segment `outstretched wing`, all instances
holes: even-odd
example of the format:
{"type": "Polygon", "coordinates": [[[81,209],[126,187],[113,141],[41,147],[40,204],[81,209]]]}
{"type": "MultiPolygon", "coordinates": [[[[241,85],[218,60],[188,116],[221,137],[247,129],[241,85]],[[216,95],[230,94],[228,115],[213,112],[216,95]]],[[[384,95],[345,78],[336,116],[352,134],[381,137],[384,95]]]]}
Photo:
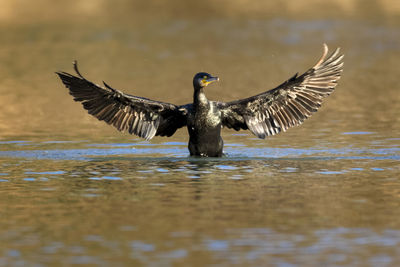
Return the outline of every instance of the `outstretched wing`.
{"type": "Polygon", "coordinates": [[[102,120],[118,129],[120,131],[127,131],[131,134],[137,135],[148,140],[152,138],[156,135],[165,136],[170,136],[174,134],[177,129],[186,125],[186,117],[188,105],[184,106],[177,106],[172,104],[160,102],[140,97],[133,96],[112,88],[103,82],[105,87],[101,87],[85,79],[80,73],[77,67],[77,63],[74,61],[74,68],[78,76],[71,75],[65,72],[56,72],[62,81],[69,90],[75,101],[81,102],[84,108],[92,115],[98,119],[102,120]]]}
{"type": "Polygon", "coordinates": [[[256,136],[263,139],[267,136],[274,135],[291,127],[299,125],[314,112],[316,112],[321,105],[323,98],[329,95],[333,92],[343,69],[343,55],[339,55],[339,47],[327,58],[328,48],[324,43],[324,51],[322,56],[316,65],[300,76],[295,75],[291,78],[276,88],[246,99],[239,100],[226,103],[221,102],[217,104],[221,110],[222,116],[222,122],[224,126],[237,130],[244,129],[248,129],[256,136]]]}

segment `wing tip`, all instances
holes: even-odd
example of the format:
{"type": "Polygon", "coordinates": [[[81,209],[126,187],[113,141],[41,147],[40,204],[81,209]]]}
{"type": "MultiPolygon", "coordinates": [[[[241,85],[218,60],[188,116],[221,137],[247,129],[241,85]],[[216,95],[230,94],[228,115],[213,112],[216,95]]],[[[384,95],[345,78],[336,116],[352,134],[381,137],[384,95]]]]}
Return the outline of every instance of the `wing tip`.
{"type": "Polygon", "coordinates": [[[63,84],[67,87],[68,87],[69,83],[69,82],[73,76],[70,74],[66,72],[60,71],[56,71],[55,74],[58,75],[58,76],[61,80],[63,84]]]}
{"type": "Polygon", "coordinates": [[[315,66],[313,67],[314,69],[321,65],[324,61],[328,53],[329,49],[327,44],[325,43],[323,43],[323,53],[321,57],[315,66]]]}
{"type": "Polygon", "coordinates": [[[61,71],[56,71],[55,74],[59,76],[61,79],[62,77],[62,76],[66,75],[61,71]]]}
{"type": "Polygon", "coordinates": [[[342,60],[344,56],[345,55],[339,55],[341,47],[337,47],[328,57],[328,50],[329,52],[328,45],[325,43],[323,43],[323,53],[321,57],[317,63],[312,69],[317,69],[329,63],[330,64],[333,62],[335,62],[335,64],[339,64],[342,60]]]}
{"type": "MultiPolygon", "coordinates": [[[[56,71],[55,74],[57,74],[62,81],[65,81],[66,78],[70,78],[74,77],[74,76],[66,72],[62,71],[56,71]]],[[[74,60],[72,64],[75,71],[79,77],[79,78],[84,79],[85,79],[81,74],[78,68],[78,65],[77,60],[74,60]]]]}
{"type": "Polygon", "coordinates": [[[75,71],[78,75],[80,78],[84,79],[84,78],[81,74],[78,68],[78,64],[77,60],[74,60],[73,63],[73,67],[75,71]]]}

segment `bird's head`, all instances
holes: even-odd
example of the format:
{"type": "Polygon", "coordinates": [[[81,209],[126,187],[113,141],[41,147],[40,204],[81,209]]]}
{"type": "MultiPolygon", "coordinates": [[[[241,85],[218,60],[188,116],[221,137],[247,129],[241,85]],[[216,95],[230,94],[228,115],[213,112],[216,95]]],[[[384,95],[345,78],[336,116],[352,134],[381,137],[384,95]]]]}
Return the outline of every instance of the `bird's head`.
{"type": "Polygon", "coordinates": [[[218,81],[220,79],[217,77],[213,77],[213,76],[209,74],[204,72],[200,72],[195,75],[193,79],[193,85],[195,90],[198,90],[205,87],[214,82],[218,81]]]}

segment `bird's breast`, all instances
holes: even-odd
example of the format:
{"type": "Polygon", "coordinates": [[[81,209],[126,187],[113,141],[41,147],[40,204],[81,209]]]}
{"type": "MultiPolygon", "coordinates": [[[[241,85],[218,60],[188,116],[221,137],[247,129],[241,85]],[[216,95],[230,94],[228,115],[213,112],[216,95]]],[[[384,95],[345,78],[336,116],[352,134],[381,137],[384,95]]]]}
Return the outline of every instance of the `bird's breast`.
{"type": "Polygon", "coordinates": [[[190,114],[188,120],[188,127],[190,127],[192,131],[193,130],[200,131],[218,127],[219,129],[221,126],[221,113],[213,103],[211,102],[210,104],[205,107],[203,106],[204,107],[195,108],[190,114]]]}

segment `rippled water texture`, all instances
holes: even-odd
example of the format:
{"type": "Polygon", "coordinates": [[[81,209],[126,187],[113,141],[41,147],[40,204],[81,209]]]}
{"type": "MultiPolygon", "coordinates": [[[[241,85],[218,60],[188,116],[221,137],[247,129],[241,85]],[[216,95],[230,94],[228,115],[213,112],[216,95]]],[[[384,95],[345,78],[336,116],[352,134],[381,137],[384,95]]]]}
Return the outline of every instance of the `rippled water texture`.
{"type": "Polygon", "coordinates": [[[400,93],[398,84],[400,52],[400,27],[398,1],[365,1],[362,5],[355,1],[330,1],[329,6],[311,1],[286,2],[262,1],[179,1],[143,3],[139,1],[73,1],[67,5],[46,0],[32,2],[0,0],[0,266],[302,266],[398,266],[400,262],[400,93]],[[60,70],[72,72],[72,60],[78,60],[82,74],[97,83],[104,80],[114,87],[132,94],[178,104],[190,103],[192,95],[192,76],[200,70],[220,76],[220,83],[208,87],[206,93],[210,99],[227,101],[250,96],[274,87],[295,73],[304,71],[315,63],[322,52],[324,41],[333,49],[340,45],[345,56],[345,70],[336,91],[324,103],[323,107],[301,126],[263,141],[248,133],[223,129],[226,156],[218,159],[189,158],[186,129],[179,130],[172,138],[155,138],[149,142],[117,131],[91,117],[74,101],[53,72],[60,70]]]}

